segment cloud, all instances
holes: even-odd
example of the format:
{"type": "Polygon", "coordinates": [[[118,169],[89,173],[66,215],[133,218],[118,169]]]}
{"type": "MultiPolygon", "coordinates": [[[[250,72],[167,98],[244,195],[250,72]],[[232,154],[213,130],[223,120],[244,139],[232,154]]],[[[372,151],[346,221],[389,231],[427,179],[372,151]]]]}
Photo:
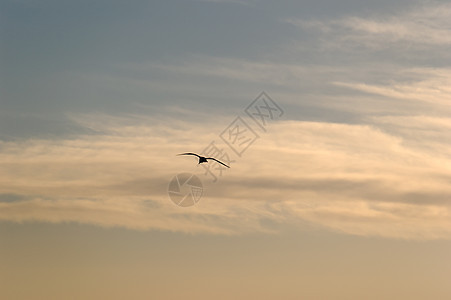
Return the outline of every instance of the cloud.
{"type": "Polygon", "coordinates": [[[406,44],[407,49],[420,45],[431,46],[446,46],[451,44],[451,5],[447,3],[440,3],[432,1],[421,5],[416,5],[407,10],[399,12],[395,12],[383,15],[370,15],[366,17],[350,16],[332,20],[313,20],[290,18],[283,21],[307,31],[313,30],[330,37],[328,40],[324,39],[325,45],[332,47],[339,47],[343,49],[347,47],[356,47],[363,46],[373,49],[382,49],[390,47],[398,43],[402,43],[406,44]]]}
{"type": "Polygon", "coordinates": [[[390,83],[382,85],[378,85],[358,82],[354,83],[348,82],[334,82],[335,85],[350,88],[372,94],[380,95],[391,99],[412,100],[428,102],[437,105],[449,106],[451,98],[451,89],[447,86],[451,78],[451,73],[448,69],[428,68],[410,68],[391,75],[393,79],[390,83]]]}
{"type": "Polygon", "coordinates": [[[378,19],[368,19],[352,17],[342,21],[342,25],[356,32],[362,34],[361,38],[365,38],[365,35],[382,39],[386,41],[407,41],[411,42],[435,45],[447,45],[451,44],[451,39],[449,36],[451,29],[451,5],[447,4],[437,4],[432,6],[430,5],[421,6],[396,16],[378,19]]]}
{"type": "MultiPolygon", "coordinates": [[[[210,123],[187,123],[171,120],[147,120],[141,116],[122,118],[104,116],[80,117],[97,135],[82,135],[70,140],[29,140],[2,142],[0,157],[2,169],[0,192],[8,200],[0,202],[0,220],[15,222],[78,222],[110,227],[115,226],[139,230],[159,230],[211,234],[243,234],[251,232],[275,233],[286,226],[301,229],[307,223],[324,229],[359,235],[414,239],[451,238],[450,204],[451,190],[448,183],[451,176],[450,158],[432,149],[410,146],[404,134],[405,128],[397,134],[389,134],[375,126],[293,121],[276,123],[239,158],[217,183],[212,183],[203,168],[187,157],[174,157],[180,151],[199,151],[214,138],[222,148],[217,135],[226,124],[210,123]],[[167,194],[168,183],[174,175],[183,172],[195,173],[203,182],[205,188],[203,198],[195,207],[181,208],[172,203],[167,194]]],[[[430,118],[423,120],[424,126],[448,121],[430,118]]],[[[406,124],[387,117],[379,123],[406,124]]],[[[447,131],[447,127],[436,126],[430,129],[447,131]]],[[[444,148],[450,141],[440,141],[444,148]]]]}
{"type": "MultiPolygon", "coordinates": [[[[265,83],[277,86],[291,87],[298,86],[304,78],[305,80],[307,75],[312,73],[311,69],[305,66],[297,65],[286,63],[276,63],[269,61],[251,61],[243,59],[235,58],[204,56],[193,56],[188,60],[169,63],[159,63],[149,62],[146,64],[138,64],[140,65],[130,64],[122,65],[123,68],[129,71],[140,72],[159,71],[181,75],[186,75],[209,78],[214,77],[220,79],[227,79],[235,81],[243,81],[247,83],[265,83]]],[[[331,71],[331,68],[317,68],[314,72],[322,72],[331,71]]]]}

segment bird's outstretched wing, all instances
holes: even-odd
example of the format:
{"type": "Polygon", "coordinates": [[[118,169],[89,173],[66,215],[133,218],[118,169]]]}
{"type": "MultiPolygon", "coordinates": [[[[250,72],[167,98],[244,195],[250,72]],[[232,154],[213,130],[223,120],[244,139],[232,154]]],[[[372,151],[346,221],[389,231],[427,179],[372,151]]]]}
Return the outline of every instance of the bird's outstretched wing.
{"type": "Polygon", "coordinates": [[[177,155],[192,155],[198,157],[199,158],[201,157],[197,154],[193,153],[182,153],[177,155]]]}
{"type": "Polygon", "coordinates": [[[208,159],[213,160],[227,167],[227,168],[231,168],[229,166],[218,160],[214,158],[210,157],[205,159],[210,160],[208,159]]]}

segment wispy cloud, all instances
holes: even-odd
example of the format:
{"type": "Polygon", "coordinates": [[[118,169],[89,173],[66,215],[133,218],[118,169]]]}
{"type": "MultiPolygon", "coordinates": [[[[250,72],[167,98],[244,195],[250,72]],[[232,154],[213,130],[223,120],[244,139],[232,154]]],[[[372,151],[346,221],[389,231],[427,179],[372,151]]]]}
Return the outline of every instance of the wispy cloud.
{"type": "Polygon", "coordinates": [[[10,200],[0,202],[0,219],[15,222],[77,222],[144,230],[165,230],[191,233],[238,234],[249,232],[276,232],[280,226],[300,227],[306,222],[330,230],[352,234],[398,238],[429,239],[451,237],[450,204],[451,191],[448,182],[451,177],[451,166],[449,158],[432,149],[409,147],[402,135],[390,135],[373,126],[291,121],[275,124],[265,138],[261,138],[216,184],[210,183],[202,167],[196,167],[194,161],[176,158],[174,154],[187,150],[198,151],[200,145],[207,145],[216,132],[220,132],[221,124],[208,124],[192,123],[179,126],[172,120],[155,126],[152,120],[135,122],[133,118],[124,121],[97,116],[88,123],[100,133],[96,135],[83,135],[71,140],[34,140],[2,142],[0,158],[2,170],[0,193],[10,200]],[[203,180],[206,188],[204,196],[196,206],[187,209],[175,206],[169,199],[166,191],[169,180],[179,172],[194,172],[203,180]],[[200,137],[195,141],[191,140],[191,131],[200,137]]]}
{"type": "Polygon", "coordinates": [[[335,85],[357,90],[372,94],[380,95],[392,99],[423,101],[434,105],[447,106],[451,105],[451,89],[448,85],[451,79],[451,71],[447,69],[429,68],[414,68],[403,70],[397,73],[391,74],[392,80],[385,84],[381,85],[357,82],[334,82],[335,85]]]}
{"type": "Polygon", "coordinates": [[[342,20],[342,25],[360,34],[362,39],[372,37],[394,42],[399,41],[406,41],[425,44],[443,45],[447,45],[451,44],[450,31],[451,33],[451,5],[447,4],[431,5],[430,3],[426,6],[421,6],[396,16],[378,19],[351,18],[342,20]]]}
{"type": "Polygon", "coordinates": [[[326,21],[316,20],[288,19],[285,21],[304,29],[310,30],[315,29],[325,33],[335,33],[340,30],[343,33],[337,37],[344,40],[354,40],[373,47],[385,47],[388,43],[405,41],[423,44],[440,45],[449,45],[451,42],[450,34],[451,28],[451,5],[446,3],[428,2],[428,4],[417,6],[401,13],[382,16],[370,16],[366,18],[352,16],[339,19],[326,21]],[[378,45],[378,42],[383,42],[378,45]]]}
{"type": "Polygon", "coordinates": [[[246,83],[263,83],[287,87],[299,86],[302,80],[305,80],[308,74],[332,71],[332,68],[323,68],[319,67],[314,70],[305,66],[286,63],[276,63],[269,61],[252,61],[243,59],[206,56],[194,56],[187,60],[163,64],[150,62],[146,64],[132,65],[134,64],[121,65],[125,69],[139,72],[160,71],[176,74],[204,77],[215,77],[219,79],[227,79],[237,81],[243,81],[246,83]]]}

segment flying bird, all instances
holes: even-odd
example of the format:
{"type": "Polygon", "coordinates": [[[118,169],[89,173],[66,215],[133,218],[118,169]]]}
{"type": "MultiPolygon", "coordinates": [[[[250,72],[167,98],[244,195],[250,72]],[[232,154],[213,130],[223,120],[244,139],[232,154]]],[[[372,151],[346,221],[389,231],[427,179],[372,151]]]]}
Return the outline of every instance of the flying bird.
{"type": "Polygon", "coordinates": [[[229,166],[218,160],[212,157],[204,157],[194,153],[181,153],[183,154],[178,154],[178,156],[181,155],[190,155],[198,157],[199,161],[198,164],[205,163],[203,162],[208,162],[208,160],[213,160],[223,165],[228,168],[230,168],[229,166]]]}

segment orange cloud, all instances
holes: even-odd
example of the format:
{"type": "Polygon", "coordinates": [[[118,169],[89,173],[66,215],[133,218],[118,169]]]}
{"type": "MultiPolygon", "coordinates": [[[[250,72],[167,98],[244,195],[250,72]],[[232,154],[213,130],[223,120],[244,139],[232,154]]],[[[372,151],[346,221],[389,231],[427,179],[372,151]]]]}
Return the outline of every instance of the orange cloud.
{"type": "Polygon", "coordinates": [[[448,158],[426,148],[410,147],[402,136],[391,135],[373,126],[291,121],[277,123],[237,160],[216,184],[204,175],[204,169],[193,160],[174,156],[181,151],[199,151],[221,132],[221,124],[187,123],[182,126],[171,121],[156,124],[153,120],[139,121],[139,125],[133,124],[133,118],[111,120],[104,116],[97,124],[89,123],[101,133],[97,135],[86,135],[70,140],[30,140],[2,143],[0,157],[2,169],[0,192],[8,201],[0,201],[0,219],[15,222],[77,222],[142,230],[165,230],[192,233],[227,234],[241,234],[255,231],[273,233],[283,226],[301,226],[304,221],[326,229],[352,234],[415,239],[451,238],[450,206],[447,200],[451,195],[448,180],[451,176],[451,165],[448,158]],[[204,196],[197,205],[189,208],[179,208],[168,199],[167,186],[171,177],[182,172],[195,173],[204,183],[204,196]]]}

